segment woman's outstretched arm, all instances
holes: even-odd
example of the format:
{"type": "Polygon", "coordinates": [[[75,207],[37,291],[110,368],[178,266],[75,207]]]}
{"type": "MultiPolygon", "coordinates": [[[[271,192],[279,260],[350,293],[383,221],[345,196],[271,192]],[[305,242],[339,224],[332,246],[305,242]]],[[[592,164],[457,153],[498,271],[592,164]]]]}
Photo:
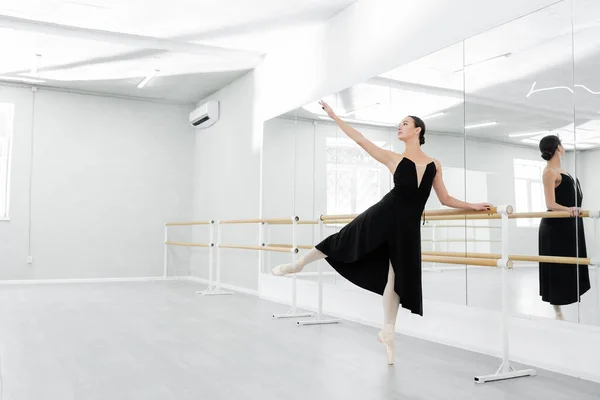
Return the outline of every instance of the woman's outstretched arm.
{"type": "Polygon", "coordinates": [[[387,166],[390,171],[394,169],[398,161],[397,162],[398,155],[391,151],[381,148],[363,136],[363,134],[338,117],[328,104],[323,101],[318,102],[327,113],[329,117],[333,119],[344,133],[351,139],[364,149],[368,154],[381,163],[387,166]]]}
{"type": "Polygon", "coordinates": [[[452,208],[472,210],[480,211],[489,210],[492,206],[488,203],[470,203],[458,200],[450,195],[447,190],[443,180],[441,165],[438,160],[434,160],[436,167],[436,175],[433,182],[433,187],[440,202],[444,205],[452,208]]]}

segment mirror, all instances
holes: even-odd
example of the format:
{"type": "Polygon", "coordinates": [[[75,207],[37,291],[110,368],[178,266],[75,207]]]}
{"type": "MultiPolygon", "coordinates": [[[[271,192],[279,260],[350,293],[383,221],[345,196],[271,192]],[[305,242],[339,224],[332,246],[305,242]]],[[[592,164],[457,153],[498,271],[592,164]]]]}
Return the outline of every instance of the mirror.
{"type": "MultiPolygon", "coordinates": [[[[573,0],[573,23],[574,69],[575,82],[574,89],[575,115],[574,144],[576,151],[576,174],[582,196],[580,200],[583,210],[596,210],[600,208],[600,184],[595,175],[600,167],[600,81],[597,76],[600,63],[600,50],[598,46],[600,35],[600,5],[597,1],[581,0],[573,0]]],[[[598,266],[579,265],[577,278],[578,292],[580,296],[579,311],[577,316],[580,323],[600,325],[600,299],[598,266]]],[[[579,222],[580,226],[577,231],[578,256],[596,258],[600,255],[600,231],[598,218],[581,218],[579,222]]]]}
{"type": "MultiPolygon", "coordinates": [[[[468,171],[476,171],[473,176],[467,176],[467,188],[486,186],[488,200],[494,204],[512,204],[516,213],[544,212],[549,209],[559,210],[574,205],[575,199],[572,182],[576,175],[576,158],[573,125],[573,55],[570,2],[563,1],[474,37],[465,41],[465,98],[466,162],[468,171]],[[540,141],[550,135],[555,136],[544,139],[548,162],[541,157],[540,141]],[[544,177],[547,169],[551,182],[544,184],[544,177]],[[565,150],[557,150],[559,139],[565,150]],[[561,205],[553,205],[552,197],[561,205]]],[[[577,302],[576,265],[515,261],[514,270],[510,273],[511,311],[517,314],[577,321],[577,302]]],[[[540,218],[516,218],[511,220],[509,255],[577,256],[575,218],[540,218]]],[[[477,269],[468,272],[469,306],[501,310],[500,269],[477,269]]],[[[490,226],[486,237],[482,233],[481,241],[490,239],[485,252],[500,253],[499,230],[490,226]]],[[[473,201],[472,193],[468,190],[468,201],[473,201]]]]}

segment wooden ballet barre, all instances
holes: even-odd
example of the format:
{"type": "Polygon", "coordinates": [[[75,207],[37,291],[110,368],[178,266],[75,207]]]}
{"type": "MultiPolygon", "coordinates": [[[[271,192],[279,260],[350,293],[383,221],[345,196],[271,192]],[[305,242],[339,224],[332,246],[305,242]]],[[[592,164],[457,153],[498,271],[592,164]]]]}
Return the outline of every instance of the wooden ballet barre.
{"type": "Polygon", "coordinates": [[[319,223],[319,221],[317,220],[301,220],[296,224],[301,225],[318,225],[319,223]]]}
{"type": "Polygon", "coordinates": [[[198,243],[190,243],[182,242],[170,241],[166,241],[165,244],[170,245],[180,246],[191,247],[212,247],[213,245],[214,244],[198,243]]]}
{"type": "Polygon", "coordinates": [[[291,247],[289,248],[269,246],[260,246],[238,245],[229,245],[221,244],[217,247],[221,248],[236,249],[249,250],[266,251],[286,253],[294,252],[297,253],[299,248],[292,249],[291,247]]]}
{"type": "MultiPolygon", "coordinates": [[[[430,262],[444,264],[451,264],[470,265],[477,266],[498,267],[498,265],[500,258],[490,259],[492,258],[479,258],[463,257],[441,256],[422,255],[422,262],[430,262]]],[[[512,269],[512,261],[508,259],[508,267],[512,269]]]]}
{"type": "MultiPolygon", "coordinates": [[[[485,215],[485,216],[492,215],[498,215],[498,207],[492,207],[488,210],[476,211],[472,210],[454,209],[429,210],[425,210],[422,215],[426,218],[430,217],[445,216],[462,216],[485,215]]],[[[507,214],[511,215],[514,211],[513,206],[506,206],[506,210],[507,214]]]]}
{"type": "MultiPolygon", "coordinates": [[[[545,263],[568,264],[590,265],[595,263],[594,259],[588,258],[567,257],[555,256],[540,256],[518,255],[509,255],[509,260],[525,262],[541,262],[545,263]]],[[[500,254],[485,253],[443,252],[423,251],[422,255],[433,256],[464,257],[484,259],[500,259],[500,254]]]]}
{"type": "MultiPolygon", "coordinates": [[[[292,245],[290,244],[269,244],[269,246],[276,247],[288,248],[292,248],[292,245]]],[[[297,245],[296,247],[299,249],[309,250],[313,248],[315,246],[305,245],[297,245]]]]}
{"type": "Polygon", "coordinates": [[[165,226],[183,226],[202,225],[209,225],[214,223],[214,221],[192,221],[190,222],[169,222],[165,223],[165,226]]]}
{"type": "MultiPolygon", "coordinates": [[[[293,224],[292,218],[283,219],[285,218],[278,219],[247,219],[227,220],[223,220],[218,222],[221,224],[245,224],[262,223],[266,223],[275,225],[278,224],[280,225],[293,224]]],[[[294,217],[296,221],[299,221],[299,217],[294,217]]]]}
{"type": "MultiPolygon", "coordinates": [[[[423,211],[422,218],[433,220],[433,219],[437,219],[441,220],[446,219],[445,217],[455,217],[457,218],[446,218],[448,219],[462,219],[466,217],[479,217],[482,219],[487,219],[492,216],[496,216],[499,220],[501,217],[498,211],[498,207],[492,207],[488,210],[477,211],[471,210],[455,209],[455,208],[439,210],[427,210],[423,211]]],[[[325,222],[338,221],[345,221],[352,220],[357,217],[358,214],[341,214],[339,215],[321,215],[321,221],[325,222]]],[[[506,206],[505,210],[508,215],[511,215],[514,211],[513,206],[506,206]]]]}

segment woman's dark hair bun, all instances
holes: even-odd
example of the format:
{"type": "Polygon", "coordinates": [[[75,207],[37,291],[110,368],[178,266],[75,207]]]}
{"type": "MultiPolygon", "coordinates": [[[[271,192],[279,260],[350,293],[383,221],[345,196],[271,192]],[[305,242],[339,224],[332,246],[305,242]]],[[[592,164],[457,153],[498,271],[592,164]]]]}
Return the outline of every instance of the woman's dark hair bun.
{"type": "Polygon", "coordinates": [[[426,127],[424,122],[421,118],[414,116],[408,116],[413,119],[414,125],[417,128],[421,128],[419,140],[421,145],[425,144],[425,140],[424,136],[426,132],[426,127]]]}
{"type": "Polygon", "coordinates": [[[549,135],[542,138],[539,143],[539,149],[541,153],[542,158],[547,161],[553,158],[557,150],[559,145],[561,145],[561,142],[558,136],[554,135],[549,135]]]}

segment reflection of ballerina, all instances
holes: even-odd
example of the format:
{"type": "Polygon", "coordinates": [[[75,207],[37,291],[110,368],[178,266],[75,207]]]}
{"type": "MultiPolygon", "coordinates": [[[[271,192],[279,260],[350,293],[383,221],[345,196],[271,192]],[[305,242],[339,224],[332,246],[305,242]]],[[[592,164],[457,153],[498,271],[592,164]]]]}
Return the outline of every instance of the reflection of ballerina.
{"type": "Polygon", "coordinates": [[[345,133],[378,161],[387,166],[393,176],[395,187],[377,203],[365,211],[338,232],[326,238],[295,263],[280,265],[273,269],[273,274],[282,275],[298,272],[308,263],[325,258],[338,273],[358,286],[383,296],[384,320],[383,330],[378,334],[378,340],[386,345],[389,364],[393,364],[395,322],[400,304],[413,313],[422,315],[421,254],[420,219],[433,186],[442,204],[454,208],[477,210],[485,210],[491,207],[488,203],[472,204],[457,200],[448,194],[442,178],[442,169],[439,162],[426,155],[419,146],[424,143],[425,125],[421,119],[411,116],[404,118],[398,128],[398,138],[405,142],[406,150],[402,155],[380,148],[367,139],[362,134],[338,118],[326,103],[321,102],[323,108],[345,133]]]}
{"type": "MultiPolygon", "coordinates": [[[[543,160],[547,160],[547,165],[543,173],[543,181],[546,204],[549,211],[569,211],[573,217],[578,217],[582,201],[582,193],[578,179],[574,179],[570,174],[561,168],[561,158],[565,152],[559,138],[553,135],[548,135],[541,140],[539,146],[543,160]]],[[[540,263],[539,270],[540,293],[542,300],[553,305],[557,319],[564,319],[560,306],[573,303],[579,301],[579,297],[590,289],[590,283],[588,267],[584,265],[571,265],[548,263],[540,263]]],[[[551,256],[587,257],[583,223],[582,218],[577,218],[575,224],[571,218],[543,218],[540,223],[539,230],[539,255],[551,256]]]]}

